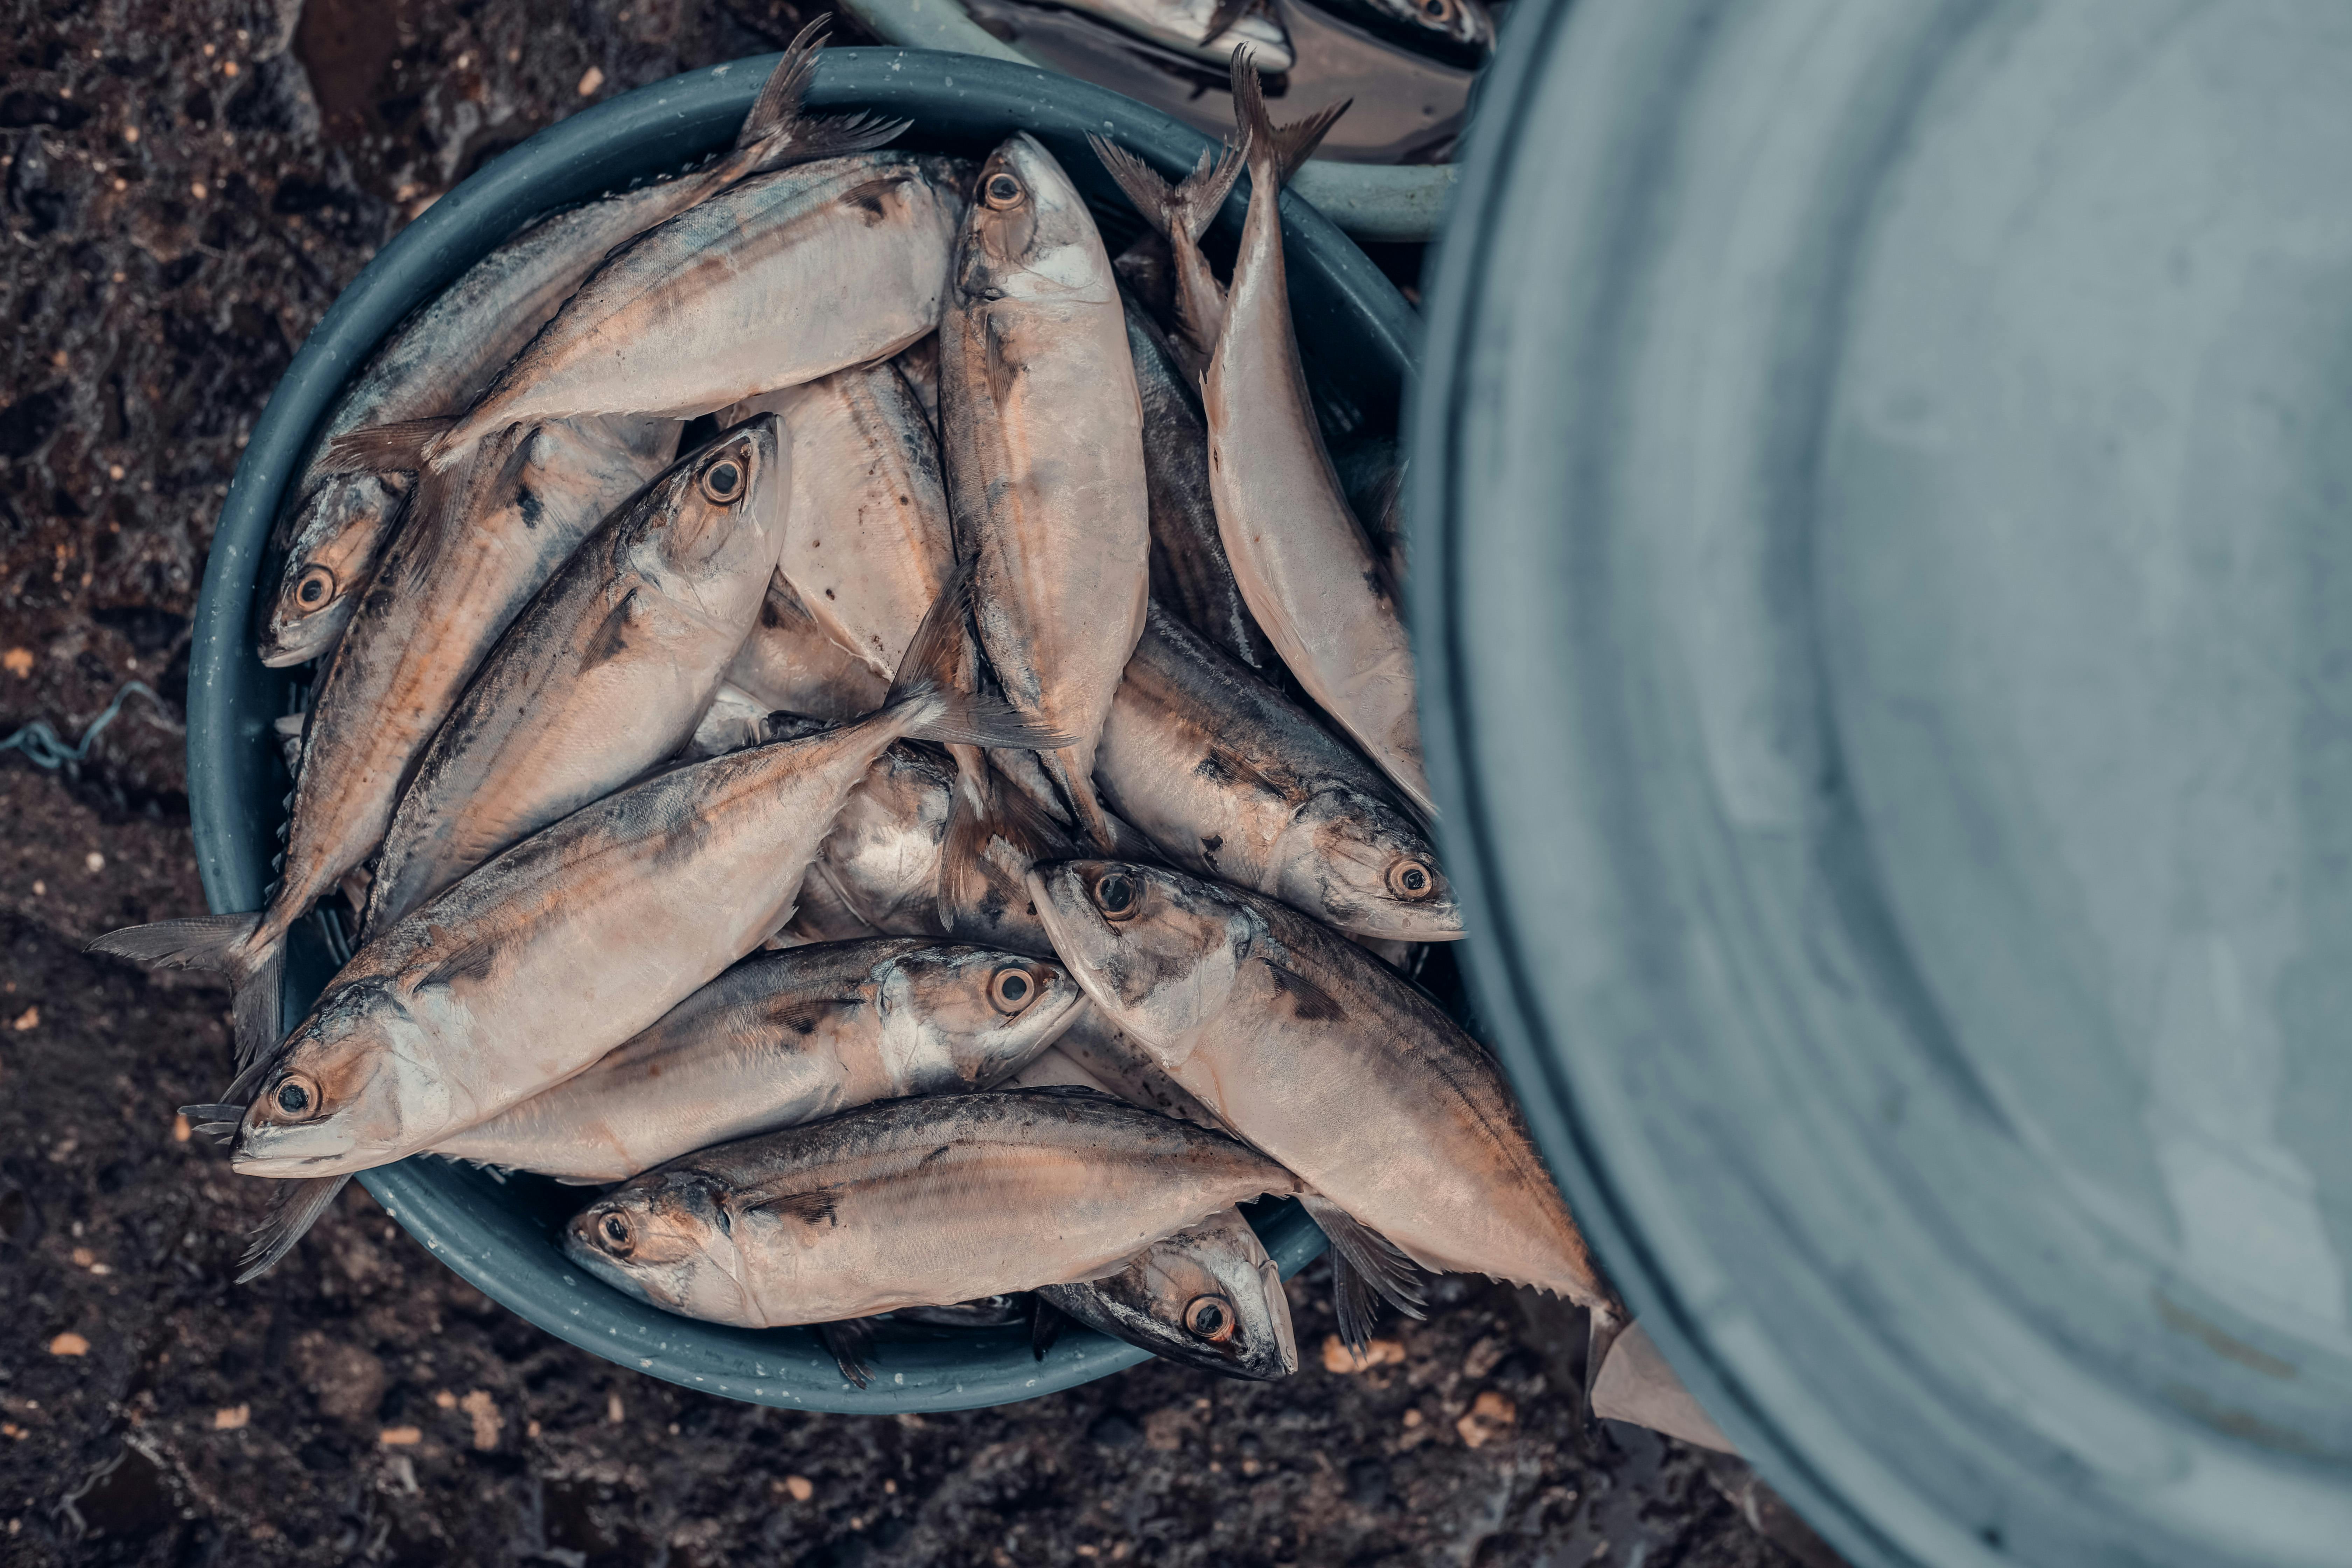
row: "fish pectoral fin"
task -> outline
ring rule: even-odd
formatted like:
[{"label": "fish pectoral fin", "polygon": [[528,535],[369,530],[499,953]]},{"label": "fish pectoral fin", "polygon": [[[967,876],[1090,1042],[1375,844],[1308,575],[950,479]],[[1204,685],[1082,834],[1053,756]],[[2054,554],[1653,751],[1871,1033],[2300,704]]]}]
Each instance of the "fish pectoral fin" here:
[{"label": "fish pectoral fin", "polygon": [[281,1180],[279,1200],[268,1217],[254,1230],[236,1279],[237,1284],[249,1282],[275,1266],[323,1215],[350,1179],[348,1173],[324,1177]]},{"label": "fish pectoral fin", "polygon": [[1299,1201],[1332,1244],[1335,1302],[1342,1343],[1359,1352],[1369,1343],[1380,1300],[1385,1299],[1409,1318],[1424,1318],[1419,1268],[1392,1242],[1353,1218],[1320,1194],[1303,1194]]},{"label": "fish pectoral fin", "polygon": [[1270,976],[1290,1002],[1295,1016],[1303,1022],[1338,1022],[1346,1018],[1345,1009],[1330,994],[1307,976],[1267,959],[1264,961]]},{"label": "fish pectoral fin", "polygon": [[744,1214],[761,1211],[785,1215],[812,1226],[838,1224],[836,1198],[832,1189],[817,1189],[744,1200],[735,1205],[739,1212]]},{"label": "fish pectoral fin", "polygon": [[832,1355],[844,1378],[856,1388],[866,1388],[875,1371],[873,1357],[876,1337],[870,1319],[854,1319],[814,1325],[814,1331],[828,1353]]},{"label": "fish pectoral fin", "polygon": [[1031,1348],[1034,1359],[1041,1363],[1071,1320],[1061,1309],[1047,1300],[1041,1294],[1034,1297],[1031,1324]]}]

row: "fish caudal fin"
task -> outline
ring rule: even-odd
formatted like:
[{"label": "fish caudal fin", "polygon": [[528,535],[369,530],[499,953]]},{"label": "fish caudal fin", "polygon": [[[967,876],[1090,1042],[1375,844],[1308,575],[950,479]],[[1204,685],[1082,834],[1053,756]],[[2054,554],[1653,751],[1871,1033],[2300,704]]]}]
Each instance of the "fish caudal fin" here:
[{"label": "fish caudal fin", "polygon": [[1001,700],[975,690],[976,657],[970,627],[970,567],[960,566],[943,587],[907,647],[881,712],[897,717],[908,737],[944,743],[999,748],[1050,750],[1068,744],[1069,740],[1021,713]]},{"label": "fish caudal fin", "polygon": [[1255,181],[1263,187],[1270,172],[1273,184],[1286,184],[1312,153],[1339,118],[1351,106],[1352,99],[1329,105],[1288,126],[1275,127],[1266,110],[1260,75],[1245,49],[1235,49],[1231,67],[1231,87],[1238,122]]},{"label": "fish caudal fin", "polygon": [[327,1210],[350,1178],[347,1173],[331,1176],[286,1180],[276,1184],[283,1190],[272,1213],[252,1234],[248,1249],[241,1259],[236,1283],[247,1283],[277,1265]]},{"label": "fish caudal fin", "polygon": [[194,970],[228,974],[234,986],[233,1021],[237,1067],[241,1069],[276,1047],[280,1037],[284,945],[282,934],[256,946],[264,918],[260,913],[233,913],[184,918],[123,929],[98,937],[87,950],[126,959],[150,968]]},{"label": "fish caudal fin", "polygon": [[875,1370],[872,1358],[876,1337],[870,1319],[855,1319],[813,1325],[815,1332],[845,1379],[860,1390],[867,1386]]},{"label": "fish caudal fin", "polygon": [[910,127],[911,121],[859,114],[844,117],[809,116],[803,110],[817,57],[825,44],[831,18],[822,16],[805,26],[792,42],[761,89],[739,132],[734,152],[721,174],[721,184],[809,161],[872,151],[890,142]]},{"label": "fish caudal fin", "polygon": [[1031,1324],[1031,1348],[1034,1361],[1042,1362],[1047,1352],[1057,1341],[1070,1321],[1068,1315],[1040,1294],[1034,1297]]},{"label": "fish caudal fin", "polygon": [[441,416],[385,423],[352,430],[331,439],[319,465],[324,471],[338,473],[390,472],[413,474],[449,467],[450,458],[446,438],[459,422],[455,416]]},{"label": "fish caudal fin", "polygon": [[1301,1194],[1300,1202],[1331,1243],[1334,1289],[1340,1339],[1352,1351],[1360,1352],[1369,1342],[1380,1299],[1385,1299],[1409,1318],[1424,1317],[1419,1268],[1388,1239],[1361,1224],[1319,1194]]},{"label": "fish caudal fin", "polygon": [[1074,748],[1040,749],[1039,760],[1049,779],[1068,806],[1073,819],[1098,854],[1116,857],[1121,850],[1121,834],[1101,800],[1090,773],[1089,760]]},{"label": "fish caudal fin", "polygon": [[1191,173],[1173,187],[1139,156],[1099,135],[1090,134],[1088,140],[1099,160],[1139,214],[1173,241],[1180,234],[1185,242],[1197,245],[1228,196],[1245,163],[1242,151],[1231,147],[1202,153]]}]

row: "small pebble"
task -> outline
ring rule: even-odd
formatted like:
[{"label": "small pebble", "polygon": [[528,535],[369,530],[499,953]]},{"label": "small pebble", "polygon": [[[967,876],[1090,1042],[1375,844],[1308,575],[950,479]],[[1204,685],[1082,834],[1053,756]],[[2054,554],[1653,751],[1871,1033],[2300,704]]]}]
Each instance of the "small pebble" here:
[{"label": "small pebble", "polygon": [[30,650],[22,647],[14,647],[0,655],[0,666],[20,679],[30,678],[35,663],[35,657]]},{"label": "small pebble", "polygon": [[[28,1007],[13,1021],[13,1029],[17,1032],[26,1032],[37,1027],[41,1020],[41,1016],[37,1005]],[[41,890],[37,883],[37,891]]]},{"label": "small pebble", "polygon": [[90,1349],[89,1342],[79,1333],[68,1331],[58,1334],[47,1344],[48,1352],[57,1356],[85,1356]]},{"label": "small pebble", "polygon": [[609,1394],[606,1405],[606,1418],[610,1424],[618,1425],[623,1423],[625,1418],[625,1407],[618,1394]]},{"label": "small pebble", "polygon": [[218,1408],[214,1412],[213,1429],[219,1431],[243,1430],[248,1424],[250,1417],[250,1405],[240,1405],[236,1406]]},{"label": "small pebble", "polygon": [[786,1476],[783,1483],[785,1490],[796,1502],[808,1502],[814,1496],[814,1483],[807,1478],[796,1475]]},{"label": "small pebble", "polygon": [[97,851],[90,851],[85,857],[86,868],[92,873],[98,873],[104,869],[106,863],[105,855]]},{"label": "small pebble", "polygon": [[381,1429],[379,1436],[380,1444],[389,1447],[401,1447],[415,1446],[422,1440],[421,1429],[412,1425]]},{"label": "small pebble", "polygon": [[578,95],[584,98],[593,95],[604,84],[604,76],[600,68],[592,65],[580,79],[577,89]]},{"label": "small pebble", "polygon": [[1327,1336],[1322,1352],[1323,1365],[1328,1372],[1343,1374],[1353,1374],[1380,1365],[1402,1363],[1406,1356],[1401,1342],[1376,1338],[1371,1340],[1360,1358],[1348,1348],[1337,1334]]}]

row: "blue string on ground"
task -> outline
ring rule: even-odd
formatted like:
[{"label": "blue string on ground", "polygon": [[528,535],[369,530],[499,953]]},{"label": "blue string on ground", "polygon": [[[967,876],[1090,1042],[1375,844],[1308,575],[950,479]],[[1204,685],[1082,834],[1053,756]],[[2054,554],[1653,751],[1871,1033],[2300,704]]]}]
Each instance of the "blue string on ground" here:
[{"label": "blue string on ground", "polygon": [[89,723],[76,744],[68,747],[47,720],[35,719],[0,742],[0,751],[18,749],[37,766],[51,771],[85,759],[94,741],[120,713],[129,697],[143,694],[162,710],[163,701],[143,682],[132,679],[120,687],[106,708]]}]

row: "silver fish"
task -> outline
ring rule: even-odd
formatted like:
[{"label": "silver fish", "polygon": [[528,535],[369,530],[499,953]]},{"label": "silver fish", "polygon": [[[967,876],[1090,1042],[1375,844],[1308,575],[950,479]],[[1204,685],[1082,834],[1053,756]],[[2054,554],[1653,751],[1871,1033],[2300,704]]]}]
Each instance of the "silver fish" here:
[{"label": "silver fish", "polygon": [[775,415],[753,416],[679,462],[598,529],[509,627],[420,758],[377,856],[364,929],[379,931],[508,847],[636,778],[688,740],[759,612],[780,551],[795,477]]},{"label": "silver fish", "polygon": [[1352,935],[1423,942],[1454,941],[1463,934],[1462,918],[1427,835],[1382,775],[1279,693],[1213,647],[1197,633],[1155,603],[1107,723],[1097,753],[1097,782],[1118,816],[1144,833],[1171,864],[1272,895]]},{"label": "silver fish", "polygon": [[866,663],[830,637],[789,584],[772,577],[753,626],[725,671],[726,683],[767,710],[824,719],[845,719],[874,710],[889,684]]},{"label": "silver fish", "polygon": [[[824,17],[803,29],[772,72],[727,155],[704,169],[609,195],[541,221],[505,242],[402,324],[339,398],[322,429],[322,444],[362,427],[434,416],[471,405],[615,247],[741,179],[816,158],[871,150],[899,135],[907,122],[815,117],[803,112],[803,100],[827,24]],[[339,474],[315,458],[294,488],[301,500],[284,517],[273,543],[283,557],[276,595],[265,607],[259,650],[263,664],[279,668],[322,657],[340,636],[414,485],[399,473]]]},{"label": "silver fish", "polygon": [[[1484,65],[1494,50],[1497,32],[1491,16],[1480,0],[1310,0],[1314,4],[1378,37],[1434,59],[1473,70]],[[1265,61],[1264,69],[1284,69]]]},{"label": "silver fish", "polygon": [[955,566],[955,547],[933,426],[913,388],[890,363],[855,368],[737,404],[719,416],[725,425],[767,411],[782,418],[791,446],[793,489],[777,568],[817,625],[832,641],[864,662],[886,687],[898,657]]},{"label": "silver fish", "polygon": [[978,647],[1013,707],[1073,739],[1069,748],[1039,759],[1075,820],[1099,846],[1115,842],[1091,781],[1095,740],[1142,625],[1150,542],[1141,412],[1118,291],[1093,219],[1067,175],[1038,142],[1023,133],[1000,145],[986,163],[956,250],[953,285],[940,325],[942,444],[961,552],[972,563]]},{"label": "silver fish", "polygon": [[1419,811],[1433,816],[1419,736],[1412,658],[1386,567],[1349,511],[1317,421],[1290,315],[1276,195],[1286,173],[1321,136],[1343,104],[1279,131],[1270,124],[1255,72],[1237,64],[1233,87],[1244,131],[1254,188],[1225,314],[1202,387],[1210,434],[1210,474],[1219,526],[1234,574],[1255,618],[1301,686],[1388,774]]},{"label": "silver fish", "polygon": [[1158,327],[1130,294],[1124,297],[1129,333],[1145,417],[1145,444],[1151,541],[1150,580],[1153,597],[1181,617],[1220,650],[1255,671],[1272,672],[1276,667],[1273,649],[1249,612],[1223,549],[1209,483],[1207,431],[1192,387],[1198,384],[1197,374],[1187,383]]},{"label": "silver fish", "polygon": [[778,930],[841,801],[885,748],[914,732],[959,738],[1034,734],[999,709],[958,696],[937,675],[962,632],[961,605],[944,595],[887,705],[858,722],[667,772],[586,807],[516,846],[377,935],[335,976],[310,1015],[258,1073],[258,1089],[240,1124],[232,1163],[244,1174],[329,1177],[368,1168],[435,1145],[578,1072],[641,1031]]},{"label": "silver fish", "polygon": [[1082,1323],[1173,1361],[1226,1376],[1269,1381],[1297,1370],[1297,1344],[1280,1272],[1239,1210],[1226,1209],[1210,1219],[1162,1239],[1108,1276],[1082,1283],[1039,1286],[1039,1300]]},{"label": "silver fish", "polygon": [[1416,1303],[1411,1268],[1480,1273],[1558,1292],[1592,1310],[1596,1323],[1623,1320],[1531,1141],[1516,1101],[1495,1062],[1424,994],[1341,937],[1276,900],[1168,869],[1113,862],[1065,862],[1032,874],[1032,891],[1064,963],[1100,1010],[1240,1136],[1295,1171],[1314,1191],[1304,1201],[1333,1242],[1342,1335],[1358,1343],[1370,1332],[1371,1288],[1408,1310]]},{"label": "silver fish", "polygon": [[170,921],[106,934],[92,948],[157,966],[224,970],[232,977],[238,1071],[249,1068],[280,1042],[280,979],[287,931],[377,848],[413,764],[506,626],[603,518],[672,460],[680,427],[674,422],[614,418],[513,426],[483,445],[465,466],[421,479],[407,523],[394,539],[321,679],[307,720],[281,878],[264,911]]},{"label": "silver fish", "polygon": [[1246,0],[1072,0],[1071,8],[1181,55],[1222,66],[1244,49],[1268,72],[1289,70],[1296,60],[1286,32],[1278,20],[1256,8]]},{"label": "silver fish", "polygon": [[454,422],[418,421],[357,431],[335,442],[330,458],[339,466],[368,469],[446,468],[488,434],[513,422],[618,411],[694,418],[754,395],[897,353],[937,325],[968,179],[968,166],[951,159],[896,153],[872,153],[819,161],[741,181],[637,237],[607,258],[483,395]]},{"label": "silver fish", "polygon": [[880,1100],[992,1088],[1049,1046],[1085,1002],[1076,984],[1056,964],[980,948],[888,938],[794,948],[746,960],[688,997],[653,1026],[576,1076],[436,1145],[434,1152],[583,1182],[615,1182],[707,1146],[814,1121]]},{"label": "silver fish", "polygon": [[830,1322],[923,1305],[952,1303],[1108,1273],[1157,1240],[1243,1200],[1297,1189],[1290,1173],[1233,1140],[1094,1095],[1002,1091],[889,1101],[807,1126],[707,1150],[646,1174],[588,1205],[565,1229],[564,1250],[573,1262],[624,1291],[685,1316],[747,1327]]}]

